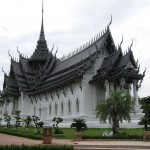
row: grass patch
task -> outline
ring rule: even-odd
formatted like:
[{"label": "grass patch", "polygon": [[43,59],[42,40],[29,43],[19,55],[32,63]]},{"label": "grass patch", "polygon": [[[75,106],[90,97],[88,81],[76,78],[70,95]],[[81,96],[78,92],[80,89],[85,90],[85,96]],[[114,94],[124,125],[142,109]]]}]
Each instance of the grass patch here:
[{"label": "grass patch", "polygon": [[[91,135],[95,136],[102,135],[103,132],[107,130],[107,131],[111,131],[111,128],[90,128],[84,132],[84,135]],[[116,130],[120,133],[125,132],[130,135],[137,135],[142,136],[143,132],[143,129],[139,128],[141,129],[137,128],[133,129],[126,129],[123,128]]]},{"label": "grass patch", "polygon": [[107,131],[111,131],[111,129],[110,128],[104,129],[105,128],[98,129],[94,129],[93,128],[89,129],[90,130],[84,132],[83,137],[83,139],[127,139],[129,140],[134,139],[141,140],[142,138],[143,133],[143,129],[136,128],[134,129],[120,129],[116,130],[119,132],[118,133],[110,137],[103,137],[102,134],[103,132],[107,130]]},{"label": "grass patch", "polygon": [[61,128],[62,132],[63,130],[63,135],[65,136],[59,136],[61,137],[57,136],[54,138],[61,139],[75,139],[75,133],[74,129],[70,128]]}]

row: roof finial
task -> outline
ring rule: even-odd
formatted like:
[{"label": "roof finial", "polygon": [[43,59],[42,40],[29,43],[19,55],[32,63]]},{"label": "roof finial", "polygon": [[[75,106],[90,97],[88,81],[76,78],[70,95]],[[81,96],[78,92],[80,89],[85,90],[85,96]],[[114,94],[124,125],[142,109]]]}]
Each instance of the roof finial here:
[{"label": "roof finial", "polygon": [[38,40],[45,40],[44,29],[43,20],[44,6],[44,0],[42,0],[42,19],[41,26],[40,39]]},{"label": "roof finial", "polygon": [[10,54],[10,50],[8,50],[8,54],[12,59],[12,56]]},{"label": "roof finial", "polygon": [[55,53],[55,57],[58,51],[58,45]]},{"label": "roof finial", "polygon": [[2,65],[2,70],[4,74],[6,74],[4,70],[3,71],[3,67]]},{"label": "roof finial", "polygon": [[131,37],[132,42],[130,46],[130,49],[131,51],[131,47],[133,46],[133,39]]},{"label": "roof finial", "polygon": [[108,26],[110,26],[112,22],[112,15],[111,13],[111,18],[110,22]]},{"label": "roof finial", "polygon": [[120,43],[120,46],[121,48],[121,44],[123,43],[123,33],[122,35],[122,39]]},{"label": "roof finial", "polygon": [[145,69],[143,73],[144,77],[145,76],[146,68]]},{"label": "roof finial", "polygon": [[51,53],[53,51],[54,47],[54,42],[52,48]]},{"label": "roof finial", "polygon": [[18,44],[17,46],[17,51],[19,54],[20,56],[21,54],[18,49]]}]

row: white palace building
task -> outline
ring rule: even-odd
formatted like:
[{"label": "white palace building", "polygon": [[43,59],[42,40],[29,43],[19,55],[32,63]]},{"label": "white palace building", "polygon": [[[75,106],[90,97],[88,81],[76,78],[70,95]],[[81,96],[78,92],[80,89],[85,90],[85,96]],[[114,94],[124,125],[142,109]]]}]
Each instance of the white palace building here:
[{"label": "white palace building", "polygon": [[135,101],[135,106],[136,114],[132,115],[132,119],[131,123],[123,122],[119,127],[127,127],[134,128],[139,127],[138,122],[143,115],[139,105],[138,94],[138,90],[146,72],[140,73],[138,62],[135,61],[132,50],[132,43],[127,52],[123,54],[121,46],[122,41],[119,46],[116,47],[110,30],[111,21],[104,31],[82,46],[73,53],[72,56],[61,59],[57,58],[57,49],[55,54],[53,51],[54,47],[50,50],[48,48],[45,37],[43,19],[43,10],[42,13],[42,19],[40,35],[35,49],[30,58],[27,58],[18,51],[19,55],[19,61],[17,61],[10,55],[11,60],[10,73],[8,74],[4,73],[4,77],[3,90],[1,91],[0,106],[0,118],[3,118],[3,114],[7,111],[9,115],[13,116],[16,110],[20,110],[22,118],[23,117],[35,115],[44,121],[50,121],[55,117],[61,117],[65,120],[59,125],[65,127],[69,127],[73,118],[85,118],[88,127],[110,127],[110,125],[100,123],[98,118],[96,118],[95,111],[97,104],[105,101],[109,97],[110,93],[119,90],[123,90],[125,89],[131,91]]}]

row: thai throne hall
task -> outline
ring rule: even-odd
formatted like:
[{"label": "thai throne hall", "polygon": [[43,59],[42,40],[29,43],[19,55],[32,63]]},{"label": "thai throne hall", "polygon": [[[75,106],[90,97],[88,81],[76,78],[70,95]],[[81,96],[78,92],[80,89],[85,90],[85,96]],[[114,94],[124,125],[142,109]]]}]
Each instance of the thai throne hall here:
[{"label": "thai throne hall", "polygon": [[101,103],[107,100],[111,92],[114,92],[118,90],[127,90],[132,92],[133,98],[135,101],[135,106],[136,114],[132,115],[132,119],[131,123],[123,122],[119,127],[129,127],[134,128],[139,127],[138,122],[143,115],[139,105],[138,92],[145,74],[146,72],[140,73],[139,63],[135,61],[132,49],[132,43],[129,47],[127,52],[123,53],[121,46],[122,42],[120,42],[119,46],[115,46],[115,44],[111,32],[110,27],[112,19],[106,29],[86,43],[74,52],[72,56],[66,57],[61,59],[57,57],[57,50],[53,47],[49,49],[45,38],[43,18],[43,10],[42,12],[42,20],[39,38],[31,56],[27,59],[18,49],[19,61],[16,61],[9,53],[11,62],[9,74],[6,74],[3,67],[4,76],[3,89],[1,92],[0,107],[0,117],[4,119],[2,115],[6,112],[13,117],[16,110],[20,110],[22,118],[23,117],[35,115],[44,121],[50,121],[55,117],[61,117],[65,120],[59,125],[65,127],[70,127],[73,118],[85,118],[88,127],[111,127],[108,123],[104,124],[100,123],[98,118],[96,118],[95,111],[97,104]]}]

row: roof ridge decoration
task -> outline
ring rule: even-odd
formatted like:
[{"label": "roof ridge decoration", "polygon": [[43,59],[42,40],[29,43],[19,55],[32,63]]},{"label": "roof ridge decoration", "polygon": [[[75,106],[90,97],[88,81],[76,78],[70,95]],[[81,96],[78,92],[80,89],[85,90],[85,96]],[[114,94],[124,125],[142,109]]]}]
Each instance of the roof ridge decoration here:
[{"label": "roof ridge decoration", "polygon": [[11,63],[12,61],[18,63],[19,61],[20,60],[15,57],[12,57],[10,53],[10,50],[8,50],[8,55],[9,55],[11,59]]},{"label": "roof ridge decoration", "polygon": [[62,57],[61,60],[61,62],[66,60],[83,51],[95,43],[105,35],[103,34],[106,34],[109,30],[109,26],[111,25],[112,21],[112,16],[111,14],[111,19],[109,23],[105,28],[105,29],[98,33],[92,38],[88,41],[75,49],[71,52],[67,54],[67,55]]},{"label": "roof ridge decoration", "polygon": [[18,45],[17,47],[17,51],[19,55],[19,63],[21,58],[26,59],[28,59],[28,56],[24,54],[22,54],[18,49]]},{"label": "roof ridge decoration", "polygon": [[126,54],[125,52],[123,57],[127,57],[128,58],[124,60],[124,64],[127,65],[127,64],[130,59],[131,56],[131,58],[134,63],[134,66],[137,70],[138,66],[138,63],[136,62],[135,61],[132,50],[131,49],[132,45],[133,47],[133,40],[131,37],[131,42],[132,40],[131,44],[126,51]]}]

